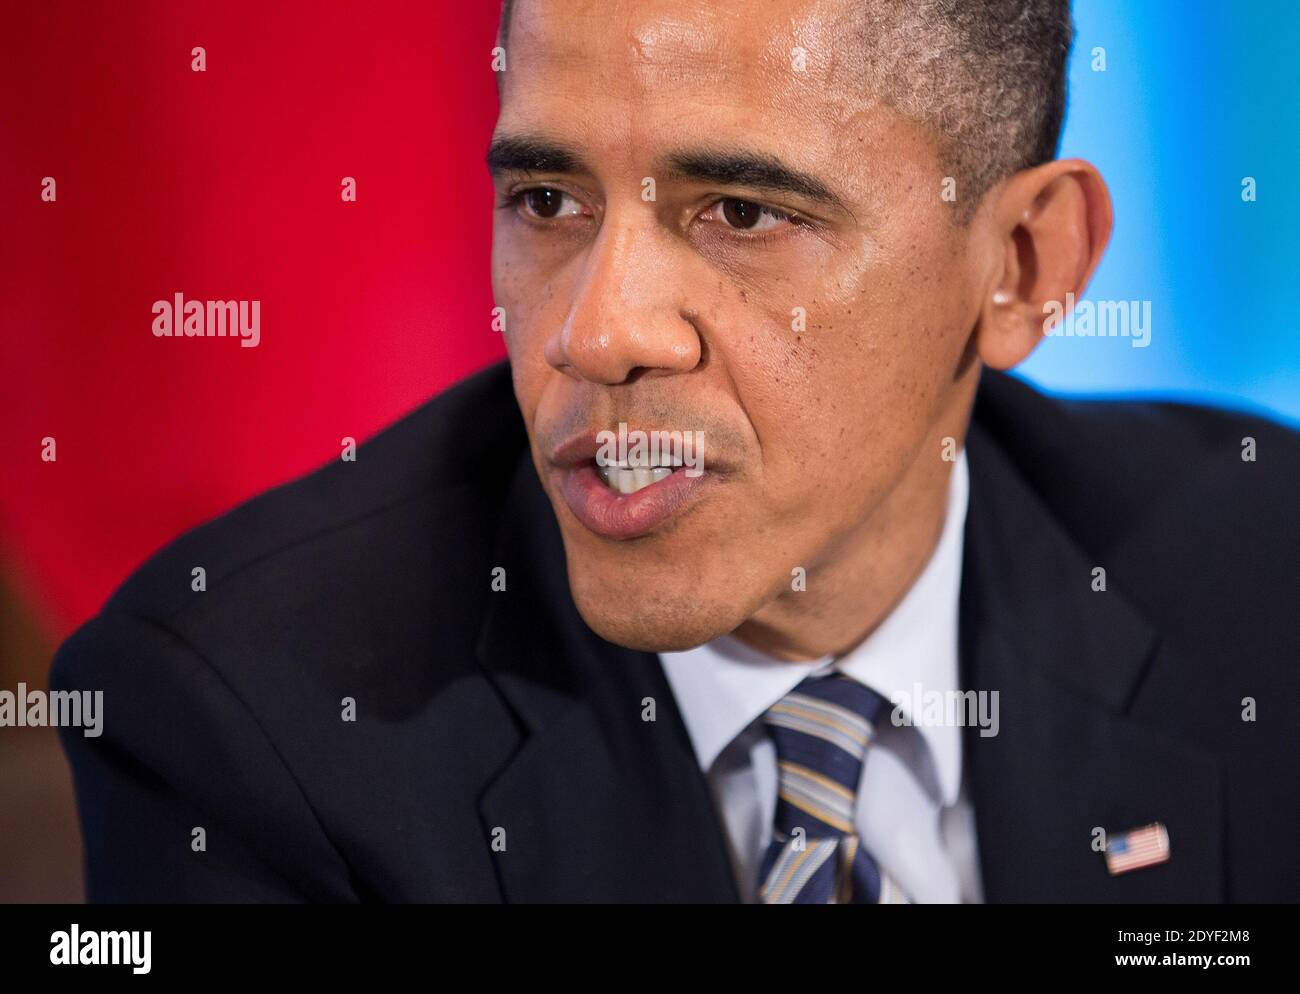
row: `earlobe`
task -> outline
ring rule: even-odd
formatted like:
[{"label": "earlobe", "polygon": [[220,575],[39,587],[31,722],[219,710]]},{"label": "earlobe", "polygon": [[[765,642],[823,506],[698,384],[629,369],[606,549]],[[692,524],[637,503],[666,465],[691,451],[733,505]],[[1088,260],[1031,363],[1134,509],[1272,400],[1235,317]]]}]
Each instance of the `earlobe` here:
[{"label": "earlobe", "polygon": [[995,369],[1004,370],[1016,366],[1030,354],[1042,336],[1043,327],[1041,314],[1011,289],[1001,286],[990,293],[981,314],[976,341],[976,349],[982,363]]},{"label": "earlobe", "polygon": [[1023,361],[1062,314],[1065,299],[1081,297],[1104,251],[1112,226],[1112,210],[1108,191],[1097,169],[1081,159],[1053,161],[1013,175],[996,193],[997,200],[987,216],[999,264],[992,276],[981,312],[976,344],[981,361],[996,369],[1008,369]]}]

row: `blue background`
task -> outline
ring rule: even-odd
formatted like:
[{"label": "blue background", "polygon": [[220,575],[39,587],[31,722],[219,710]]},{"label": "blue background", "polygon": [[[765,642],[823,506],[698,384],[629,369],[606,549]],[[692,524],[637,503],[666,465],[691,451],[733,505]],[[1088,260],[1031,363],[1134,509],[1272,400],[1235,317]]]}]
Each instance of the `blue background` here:
[{"label": "blue background", "polygon": [[[1130,338],[1046,338],[1018,372],[1053,392],[1164,397],[1264,413],[1300,426],[1300,333],[1294,313],[1300,257],[1297,160],[1300,138],[1300,8],[1290,2],[1193,0],[1187,3],[1102,0],[1076,0],[1076,29],[1062,157],[1078,156],[1094,162],[1108,182],[1115,205],[1115,227],[1110,246],[1084,299],[1151,300],[1151,341],[1146,348],[1133,348]],[[1242,178],[1257,179],[1256,203],[1242,201]],[[1105,48],[1106,70],[1098,73],[1091,68],[1093,48]]]}]

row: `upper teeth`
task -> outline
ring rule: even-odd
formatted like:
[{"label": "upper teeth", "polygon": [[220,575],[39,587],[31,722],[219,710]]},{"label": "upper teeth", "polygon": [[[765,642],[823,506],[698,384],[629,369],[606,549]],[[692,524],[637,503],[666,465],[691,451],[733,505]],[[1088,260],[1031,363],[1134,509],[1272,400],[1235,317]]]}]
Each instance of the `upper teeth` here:
[{"label": "upper teeth", "polygon": [[597,464],[597,471],[609,488],[623,494],[632,494],[654,483],[660,482],[672,474],[672,468],[664,466],[627,468],[619,466],[604,466]]},{"label": "upper teeth", "polygon": [[651,468],[658,466],[664,466],[679,467],[684,465],[684,460],[680,453],[673,455],[666,453],[653,457],[641,457],[642,462],[632,458],[610,460],[607,464],[601,462],[600,456],[596,460],[598,466],[608,465],[610,467],[626,469],[634,469],[640,466]]}]

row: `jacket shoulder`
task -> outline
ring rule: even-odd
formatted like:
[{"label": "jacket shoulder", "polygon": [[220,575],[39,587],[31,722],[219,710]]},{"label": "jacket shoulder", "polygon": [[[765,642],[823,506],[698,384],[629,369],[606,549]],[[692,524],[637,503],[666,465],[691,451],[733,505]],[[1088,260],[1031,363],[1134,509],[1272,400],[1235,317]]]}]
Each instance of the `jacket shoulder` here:
[{"label": "jacket shoulder", "polygon": [[976,404],[973,429],[986,432],[1080,548],[1098,565],[1107,567],[1108,578],[1182,641],[1223,647],[1227,658],[1241,658],[1254,651],[1256,658],[1278,661],[1300,648],[1300,636],[1289,599],[1300,581],[1295,558],[1294,491],[1300,479],[1300,433],[1260,416],[1206,406],[1171,401],[1086,399],[1049,396],[1013,377],[985,372]]},{"label": "jacket shoulder", "polygon": [[1137,487],[1146,489],[1165,479],[1172,485],[1227,484],[1253,488],[1266,481],[1227,477],[1205,472],[1213,467],[1243,465],[1260,468],[1269,481],[1300,468],[1300,433],[1265,417],[1212,406],[1157,399],[1099,398],[1048,394],[1017,377],[985,369],[977,397],[973,420],[997,436],[999,443],[1023,460],[1041,460],[1052,470],[1057,462],[1066,459],[1081,467],[1079,471],[1116,479],[1122,473]]},{"label": "jacket shoulder", "polygon": [[[1176,518],[1192,511],[1191,504],[1222,500],[1233,506],[1278,512],[1300,476],[1300,434],[1265,417],[1202,405],[1160,400],[1106,399],[1050,396],[1014,377],[985,370],[972,419],[1007,453],[1025,480],[1063,516],[1076,518],[1085,531],[1111,522],[1116,530],[1127,530],[1149,514],[1162,513]],[[1257,524],[1281,523],[1273,512]]]},{"label": "jacket shoulder", "polygon": [[448,541],[448,552],[458,546],[454,538],[487,523],[481,511],[503,498],[511,469],[527,441],[512,392],[508,365],[503,361],[461,381],[358,446],[355,461],[336,460],[301,478],[259,494],[230,511],[172,541],[138,568],[111,597],[104,609],[166,620],[194,604],[193,569],[204,569],[206,602],[221,601],[236,577],[272,572],[343,546],[385,551],[416,518],[432,542]]}]

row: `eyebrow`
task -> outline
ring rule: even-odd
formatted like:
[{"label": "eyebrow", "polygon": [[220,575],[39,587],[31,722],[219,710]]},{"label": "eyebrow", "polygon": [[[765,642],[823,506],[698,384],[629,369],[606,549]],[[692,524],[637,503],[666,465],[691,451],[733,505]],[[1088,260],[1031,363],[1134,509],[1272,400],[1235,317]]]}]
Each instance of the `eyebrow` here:
[{"label": "eyebrow", "polygon": [[585,171],[581,158],[575,150],[553,140],[531,135],[508,135],[492,139],[486,157],[486,165],[493,176],[506,172],[547,172],[570,173]]},{"label": "eyebrow", "polygon": [[[786,165],[774,156],[762,153],[703,150],[689,150],[672,153],[662,160],[668,172],[676,177],[733,186],[745,186],[764,191],[794,194],[854,216],[850,206],[824,182],[811,174]],[[580,154],[572,147],[545,137],[525,134],[500,136],[492,140],[486,156],[487,166],[494,177],[505,172],[543,172],[566,173],[589,172]]]},{"label": "eyebrow", "polygon": [[745,186],[757,189],[798,195],[852,215],[850,208],[830,187],[813,175],[788,166],[772,155],[743,152],[724,152],[704,150],[677,152],[667,157],[666,163],[672,173],[679,177],[727,185]]}]

